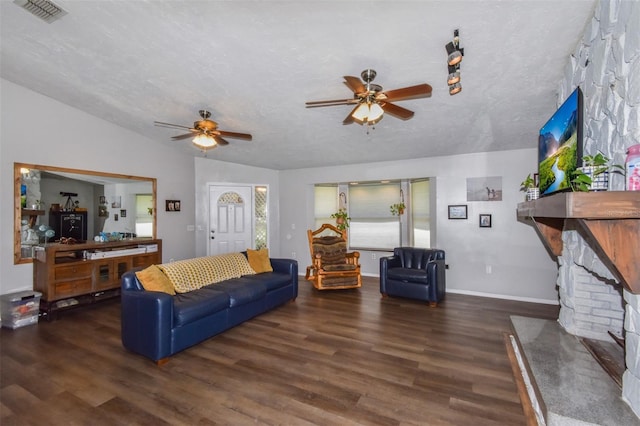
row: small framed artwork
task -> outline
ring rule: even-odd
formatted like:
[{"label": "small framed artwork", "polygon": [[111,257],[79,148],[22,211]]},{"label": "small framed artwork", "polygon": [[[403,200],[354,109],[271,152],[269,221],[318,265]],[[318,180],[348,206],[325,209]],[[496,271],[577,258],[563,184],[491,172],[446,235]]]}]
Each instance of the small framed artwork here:
[{"label": "small framed artwork", "polygon": [[480,214],[479,217],[479,226],[482,228],[491,228],[492,224],[492,215],[490,214]]},{"label": "small framed artwork", "polygon": [[111,207],[113,208],[117,208],[117,209],[121,208],[121,196],[113,196],[112,199]]},{"label": "small framed artwork", "polygon": [[127,217],[126,216],[126,209],[121,209],[120,212],[120,216],[123,218]]},{"label": "small framed artwork", "polygon": [[448,219],[467,219],[467,205],[449,205],[448,208]]},{"label": "small framed artwork", "polygon": [[180,211],[180,200],[166,200],[166,211]]}]

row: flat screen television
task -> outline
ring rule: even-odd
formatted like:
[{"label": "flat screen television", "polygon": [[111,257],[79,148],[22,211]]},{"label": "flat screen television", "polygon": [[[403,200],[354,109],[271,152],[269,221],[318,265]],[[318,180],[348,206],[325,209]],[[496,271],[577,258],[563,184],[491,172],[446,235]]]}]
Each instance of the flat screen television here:
[{"label": "flat screen television", "polygon": [[582,165],[583,131],[583,97],[579,86],[572,93],[539,131],[538,156],[538,172],[540,195],[546,196],[557,192],[571,190],[572,173]]}]

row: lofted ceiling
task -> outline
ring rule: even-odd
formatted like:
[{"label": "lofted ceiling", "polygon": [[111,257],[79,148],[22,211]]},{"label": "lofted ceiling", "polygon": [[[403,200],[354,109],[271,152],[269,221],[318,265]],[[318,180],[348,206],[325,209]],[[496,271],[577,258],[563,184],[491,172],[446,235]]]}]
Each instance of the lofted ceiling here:
[{"label": "lofted ceiling", "polygon": [[[9,0],[0,0],[0,75],[6,79],[193,156],[204,156],[188,140],[172,141],[171,137],[185,132],[153,126],[155,120],[191,126],[198,118],[198,109],[208,109],[221,130],[252,133],[253,141],[229,139],[231,145],[208,151],[207,158],[281,170],[536,147],[538,130],[556,108],[556,92],[570,58],[593,14],[597,0],[531,0],[509,1],[479,0],[420,1],[93,1],[55,0],[68,13],[53,24],[41,21]],[[356,124],[342,125],[351,105],[306,109],[305,101],[348,98],[353,95],[343,82],[343,75],[358,76],[367,67],[377,71],[375,82],[387,90],[425,83],[433,87],[432,97],[396,102],[416,113],[408,122],[387,115],[371,130]],[[454,96],[448,95],[445,45],[458,27],[465,54],[461,67],[463,92]]]}]

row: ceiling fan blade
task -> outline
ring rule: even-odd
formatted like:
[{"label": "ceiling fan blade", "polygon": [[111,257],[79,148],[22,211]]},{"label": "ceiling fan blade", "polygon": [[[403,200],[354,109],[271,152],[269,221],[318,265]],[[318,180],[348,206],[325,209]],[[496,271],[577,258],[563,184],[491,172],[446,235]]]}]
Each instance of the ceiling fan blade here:
[{"label": "ceiling fan blade", "polygon": [[226,131],[218,130],[217,133],[219,135],[228,137],[233,138],[248,140],[252,140],[252,135],[250,134],[245,133],[241,133]]},{"label": "ceiling fan blade", "polygon": [[189,138],[195,137],[195,134],[193,133],[187,133],[189,134],[177,135],[179,136],[174,136],[170,139],[175,140],[181,140]]},{"label": "ceiling fan blade", "polygon": [[431,96],[432,88],[429,84],[421,84],[419,85],[413,86],[382,92],[376,95],[376,100],[387,101],[395,101],[422,98]]},{"label": "ceiling fan blade", "polygon": [[318,101],[314,101],[306,102],[306,107],[309,108],[318,107],[331,106],[351,104],[358,102],[358,99],[346,99],[342,100],[334,100]]},{"label": "ceiling fan blade", "polygon": [[403,120],[408,120],[414,116],[414,112],[407,109],[388,102],[379,102],[379,105],[383,108],[384,112]]},{"label": "ceiling fan blade", "polygon": [[355,121],[352,115],[355,111],[360,105],[361,104],[358,104],[351,110],[349,114],[343,121],[343,125],[347,125],[352,123]]},{"label": "ceiling fan blade", "polygon": [[350,76],[345,76],[344,75],[345,83],[355,94],[359,94],[363,93],[367,91],[366,88],[363,83],[358,77]]},{"label": "ceiling fan blade", "polygon": [[162,122],[154,121],[154,123],[156,126],[163,127],[176,128],[183,129],[187,129],[191,130],[191,127],[187,126],[180,125]]},{"label": "ceiling fan blade", "polygon": [[223,138],[219,136],[214,136],[214,138],[216,141],[217,145],[222,146],[229,145],[229,142]]}]

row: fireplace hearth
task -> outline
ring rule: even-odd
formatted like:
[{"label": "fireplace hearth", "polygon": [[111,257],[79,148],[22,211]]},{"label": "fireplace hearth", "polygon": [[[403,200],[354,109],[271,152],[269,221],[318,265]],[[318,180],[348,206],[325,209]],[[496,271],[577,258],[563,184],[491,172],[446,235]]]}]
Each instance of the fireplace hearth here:
[{"label": "fireplace hearth", "polygon": [[524,404],[530,407],[540,407],[538,425],[545,424],[549,426],[572,424],[601,425],[640,425],[640,420],[626,403],[620,397],[620,387],[600,366],[596,360],[581,342],[579,338],[566,332],[556,321],[516,316],[511,316],[516,344],[516,348],[524,362],[524,367],[532,385],[529,393],[521,396]]}]

